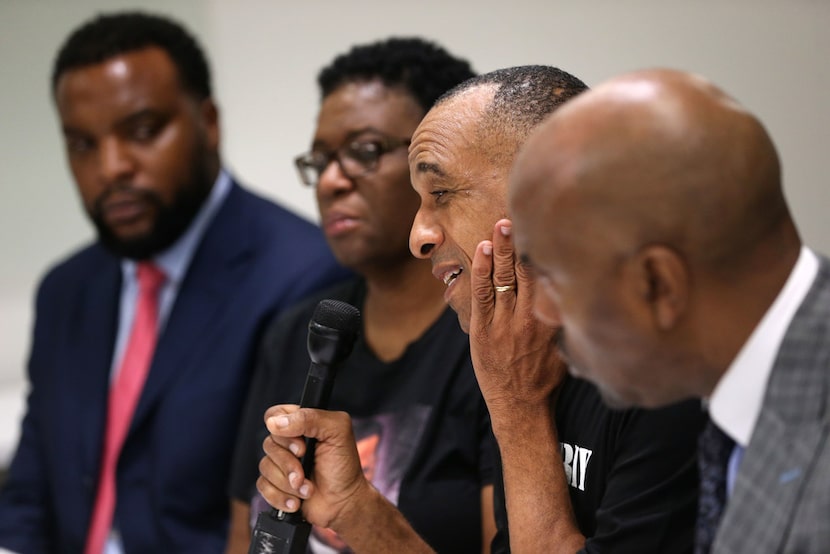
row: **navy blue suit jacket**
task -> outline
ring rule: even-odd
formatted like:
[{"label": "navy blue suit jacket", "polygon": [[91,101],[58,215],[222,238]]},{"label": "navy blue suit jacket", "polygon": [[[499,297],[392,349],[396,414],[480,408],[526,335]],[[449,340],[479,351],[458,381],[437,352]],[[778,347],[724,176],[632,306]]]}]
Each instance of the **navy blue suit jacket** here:
[{"label": "navy blue suit jacket", "polygon": [[[152,365],[118,463],[116,516],[126,553],[222,553],[228,524],[227,482],[236,432],[256,353],[265,324],[279,311],[306,295],[347,275],[337,266],[318,227],[234,184],[197,248],[157,346]],[[82,553],[94,501],[102,447],[109,379],[117,323],[121,279],[120,260],[95,243],[53,268],[42,281],[37,295],[36,320],[29,366],[30,389],[20,442],[0,498],[0,545],[22,553]]]}]

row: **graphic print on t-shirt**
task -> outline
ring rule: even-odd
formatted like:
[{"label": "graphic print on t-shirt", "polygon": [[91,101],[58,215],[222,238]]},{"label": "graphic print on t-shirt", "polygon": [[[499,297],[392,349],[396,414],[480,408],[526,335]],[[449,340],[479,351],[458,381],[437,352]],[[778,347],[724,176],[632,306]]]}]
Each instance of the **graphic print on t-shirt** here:
[{"label": "graphic print on t-shirt", "polygon": [[[397,505],[402,479],[413,458],[432,407],[413,405],[404,410],[363,418],[353,418],[353,428],[363,471],[368,480],[391,502]],[[343,554],[352,552],[336,533],[330,530],[313,526],[309,544],[309,551],[315,554]]]},{"label": "graphic print on t-shirt", "polygon": [[589,462],[593,452],[592,450],[576,445],[560,442],[561,453],[567,480],[570,486],[581,491],[585,491],[585,485]]}]

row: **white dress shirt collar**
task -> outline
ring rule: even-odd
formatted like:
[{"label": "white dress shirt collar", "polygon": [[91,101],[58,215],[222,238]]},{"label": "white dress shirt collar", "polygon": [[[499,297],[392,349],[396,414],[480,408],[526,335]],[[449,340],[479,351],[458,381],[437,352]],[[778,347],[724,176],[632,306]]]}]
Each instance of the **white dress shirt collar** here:
[{"label": "white dress shirt collar", "polygon": [[817,256],[803,245],[798,259],[783,288],[716,386],[709,400],[709,413],[713,421],[739,445],[746,448],[749,442],[760,412],[769,379],[780,345],[793,317],[807,294],[818,272],[819,264]]}]

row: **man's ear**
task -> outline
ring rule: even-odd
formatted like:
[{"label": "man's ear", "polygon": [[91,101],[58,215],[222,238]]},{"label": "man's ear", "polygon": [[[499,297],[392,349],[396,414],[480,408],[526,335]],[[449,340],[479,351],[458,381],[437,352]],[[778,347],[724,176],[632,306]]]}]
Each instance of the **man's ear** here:
[{"label": "man's ear", "polygon": [[642,299],[649,304],[655,322],[659,330],[667,331],[675,327],[686,311],[690,293],[690,276],[686,265],[680,255],[670,248],[658,245],[644,247],[637,255],[636,260],[639,276],[639,290]]},{"label": "man's ear", "polygon": [[212,98],[205,98],[200,105],[201,116],[204,124],[209,147],[214,150],[218,150],[220,141],[219,110]]}]

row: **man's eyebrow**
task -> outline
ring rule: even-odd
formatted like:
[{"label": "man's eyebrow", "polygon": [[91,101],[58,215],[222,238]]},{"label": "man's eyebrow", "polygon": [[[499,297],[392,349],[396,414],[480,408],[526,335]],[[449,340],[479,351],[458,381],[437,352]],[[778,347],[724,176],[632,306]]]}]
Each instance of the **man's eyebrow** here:
[{"label": "man's eyebrow", "polygon": [[[367,134],[374,134],[386,136],[386,134],[380,130],[372,126],[367,126],[348,132],[341,144],[341,145]],[[313,150],[319,148],[328,148],[328,142],[317,139],[313,141],[311,148]]]},{"label": "man's eyebrow", "polygon": [[85,135],[85,132],[70,125],[62,125],[61,128],[63,135]]},{"label": "man's eyebrow", "polygon": [[125,128],[140,122],[143,120],[148,119],[160,120],[169,119],[166,113],[152,108],[144,108],[129,114],[116,122],[115,126],[119,128]]},{"label": "man's eyebrow", "polygon": [[445,177],[444,171],[440,168],[438,164],[425,162],[419,162],[416,166],[416,171],[419,173],[430,173],[435,175],[439,177]]},{"label": "man's eyebrow", "polygon": [[[143,108],[128,114],[117,121],[114,126],[117,128],[123,128],[135,124],[143,119],[152,117],[154,118],[163,117],[164,114],[158,110],[151,108]],[[71,134],[78,135],[84,135],[88,133],[71,125],[62,125],[62,130],[65,135]]]},{"label": "man's eyebrow", "polygon": [[156,117],[160,116],[162,112],[158,110],[150,108],[144,108],[129,114],[121,119],[119,123],[123,122],[127,123],[147,117]]},{"label": "man's eyebrow", "polygon": [[350,131],[346,136],[346,140],[351,140],[365,134],[372,134],[372,133],[386,136],[386,133],[372,126],[367,126],[361,128]]}]

